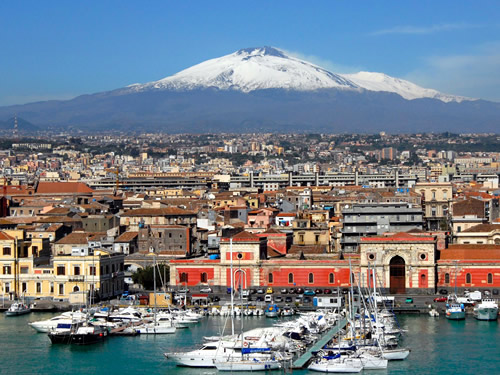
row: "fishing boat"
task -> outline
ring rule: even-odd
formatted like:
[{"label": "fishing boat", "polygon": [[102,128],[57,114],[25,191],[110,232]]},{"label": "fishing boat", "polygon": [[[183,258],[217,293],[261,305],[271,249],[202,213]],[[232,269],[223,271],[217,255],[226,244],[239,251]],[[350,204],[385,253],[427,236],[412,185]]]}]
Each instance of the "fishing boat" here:
[{"label": "fishing boat", "polygon": [[15,316],[27,314],[31,312],[31,308],[27,305],[25,303],[19,302],[15,301],[17,302],[12,303],[12,304],[6,312],[5,311],[6,316]]},{"label": "fishing boat", "polygon": [[474,311],[474,315],[477,320],[497,320],[498,316],[498,303],[494,300],[489,298],[485,298],[479,304],[475,306]]},{"label": "fishing boat", "polygon": [[266,308],[264,313],[266,317],[271,318],[275,318],[279,316],[280,312],[280,311],[279,307],[275,304],[268,304],[268,305]]},{"label": "fishing boat", "polygon": [[461,320],[465,319],[465,308],[464,304],[460,304],[456,302],[456,296],[451,295],[448,299],[448,301],[446,305],[446,318],[450,320]]}]

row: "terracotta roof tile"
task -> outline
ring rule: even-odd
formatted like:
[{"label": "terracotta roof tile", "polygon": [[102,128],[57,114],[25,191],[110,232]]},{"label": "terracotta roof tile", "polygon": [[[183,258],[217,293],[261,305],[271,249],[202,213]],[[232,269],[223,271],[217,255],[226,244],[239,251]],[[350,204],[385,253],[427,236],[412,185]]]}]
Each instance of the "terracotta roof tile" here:
[{"label": "terracotta roof tile", "polygon": [[0,231],[0,240],[14,240],[14,237],[13,237],[2,231]]},{"label": "terracotta roof tile", "polygon": [[497,225],[499,224],[480,224],[476,225],[463,231],[463,233],[472,232],[480,232],[487,233],[496,230],[500,230],[500,227]]},{"label": "terracotta roof tile", "polygon": [[36,192],[38,194],[81,194],[92,193],[95,191],[89,187],[85,183],[79,182],[39,182]]},{"label": "terracotta roof tile", "polygon": [[138,232],[125,232],[116,239],[115,242],[129,242],[133,240],[138,236]]}]

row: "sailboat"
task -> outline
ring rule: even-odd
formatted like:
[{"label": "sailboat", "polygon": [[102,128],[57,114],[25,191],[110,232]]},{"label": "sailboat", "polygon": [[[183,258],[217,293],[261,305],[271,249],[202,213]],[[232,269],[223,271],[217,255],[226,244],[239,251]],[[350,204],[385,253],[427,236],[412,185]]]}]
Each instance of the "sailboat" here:
[{"label": "sailboat", "polygon": [[154,257],[153,268],[154,295],[153,320],[136,327],[135,328],[136,331],[141,334],[172,334],[176,332],[176,326],[172,323],[172,319],[165,316],[158,318],[157,311],[156,296],[157,292],[156,279],[156,257]]},{"label": "sailboat", "polygon": [[456,262],[455,267],[455,294],[448,296],[446,307],[446,313],[445,315],[447,319],[452,320],[465,320],[465,307],[463,303],[458,303],[457,296],[457,269],[458,265]]}]

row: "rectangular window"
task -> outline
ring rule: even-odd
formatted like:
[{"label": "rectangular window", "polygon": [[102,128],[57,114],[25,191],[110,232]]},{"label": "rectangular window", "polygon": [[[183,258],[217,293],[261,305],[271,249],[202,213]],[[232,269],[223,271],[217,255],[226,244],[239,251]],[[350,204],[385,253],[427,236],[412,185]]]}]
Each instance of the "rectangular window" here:
[{"label": "rectangular window", "polygon": [[74,266],[74,275],[80,275],[80,266]]},{"label": "rectangular window", "polygon": [[11,248],[9,247],[4,247],[3,250],[3,255],[11,255]]},{"label": "rectangular window", "polygon": [[64,285],[65,284],[61,283],[59,285],[59,295],[63,295],[64,293]]},{"label": "rectangular window", "polygon": [[94,266],[90,266],[89,269],[89,274],[95,276],[96,274],[96,267]]},{"label": "rectangular window", "polygon": [[11,273],[11,266],[3,266],[3,274],[6,275],[10,275]]},{"label": "rectangular window", "polygon": [[65,275],[65,266],[57,266],[57,273],[55,274],[60,275]]},{"label": "rectangular window", "polygon": [[28,274],[29,272],[29,267],[21,267],[20,269],[20,273],[23,274]]},{"label": "rectangular window", "polygon": [[26,282],[22,282],[21,287],[22,293],[26,293],[27,291],[27,284]]},{"label": "rectangular window", "polygon": [[50,283],[50,294],[54,294],[54,284],[52,283]]},{"label": "rectangular window", "polygon": [[36,293],[39,294],[41,293],[42,286],[40,282],[37,282],[36,285]]}]

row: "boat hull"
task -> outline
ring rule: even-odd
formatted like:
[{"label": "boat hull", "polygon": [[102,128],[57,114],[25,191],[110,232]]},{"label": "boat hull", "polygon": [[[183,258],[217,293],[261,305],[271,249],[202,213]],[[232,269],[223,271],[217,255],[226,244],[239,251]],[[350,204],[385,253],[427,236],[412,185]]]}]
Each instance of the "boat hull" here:
[{"label": "boat hull", "polygon": [[465,311],[451,312],[447,311],[446,314],[446,318],[450,320],[464,320],[465,318]]},{"label": "boat hull", "polygon": [[389,360],[403,360],[407,358],[410,352],[410,350],[406,349],[394,349],[390,350],[384,350],[382,354],[382,358]]},{"label": "boat hull", "polygon": [[16,316],[23,315],[27,314],[31,312],[31,309],[25,309],[27,310],[21,310],[11,311],[7,310],[5,313],[6,316]]},{"label": "boat hull", "polygon": [[261,361],[263,362],[258,361],[254,362],[250,361],[236,361],[232,362],[231,361],[227,362],[216,362],[215,365],[218,371],[267,371],[280,369],[281,365],[277,362],[267,362]]},{"label": "boat hull", "polygon": [[362,371],[363,367],[359,365],[354,365],[339,363],[328,364],[326,363],[314,363],[308,366],[308,370],[312,371],[328,373],[358,373]]},{"label": "boat hull", "polygon": [[477,309],[474,313],[477,320],[488,320],[486,321],[493,320],[497,320],[498,316],[498,308],[490,307],[492,308],[481,308]]}]

